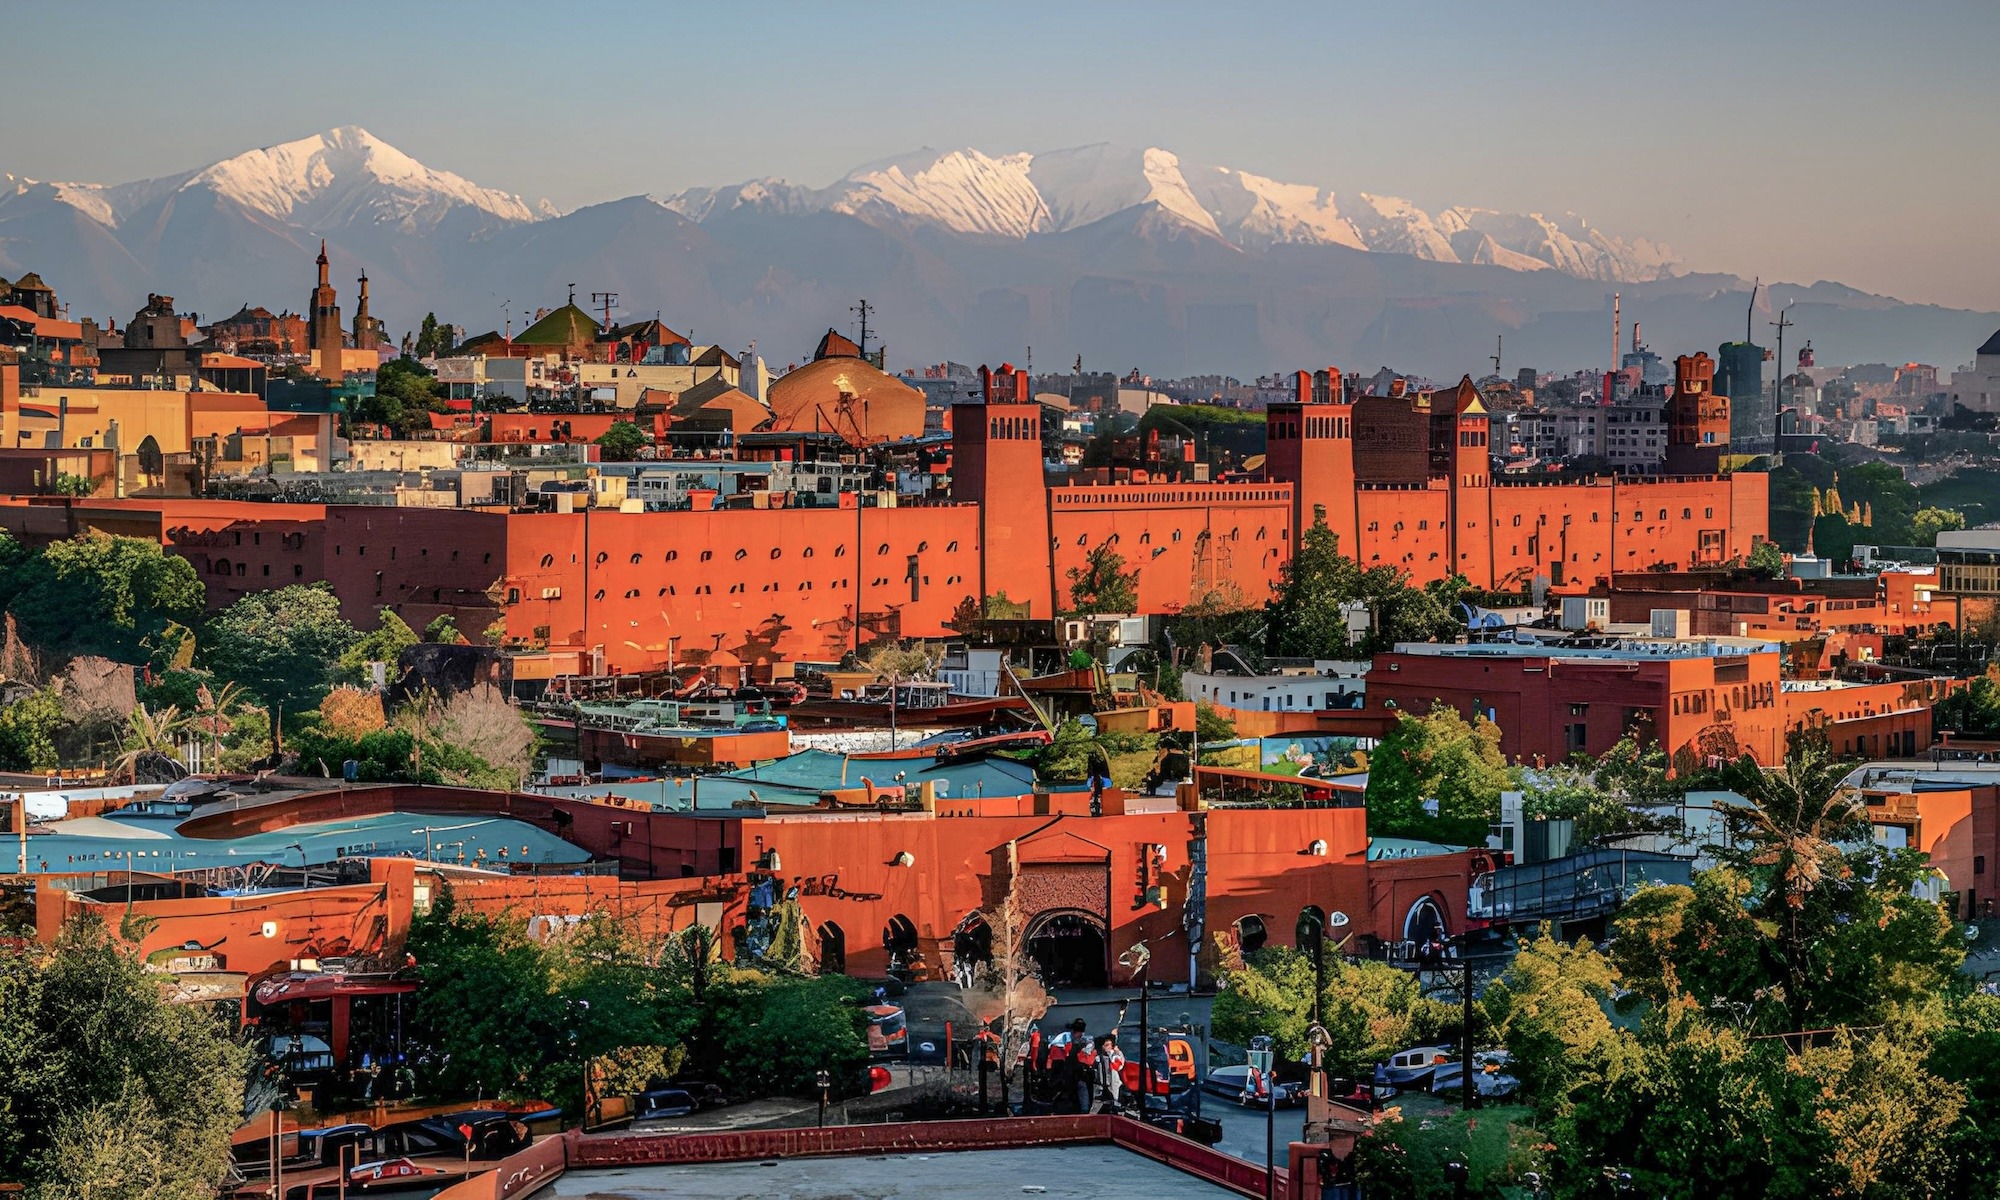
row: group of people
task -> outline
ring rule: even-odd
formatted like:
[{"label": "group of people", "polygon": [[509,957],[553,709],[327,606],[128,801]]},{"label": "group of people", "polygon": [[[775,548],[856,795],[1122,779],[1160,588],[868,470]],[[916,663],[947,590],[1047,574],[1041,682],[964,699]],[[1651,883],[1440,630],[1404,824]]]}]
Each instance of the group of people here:
[{"label": "group of people", "polygon": [[1085,1019],[1077,1018],[1065,1029],[1045,1040],[1038,1027],[1031,1032],[1025,1052],[1035,1095],[1059,1113],[1117,1112],[1124,1104],[1124,1071],[1126,1060],[1115,1033],[1089,1035]]}]

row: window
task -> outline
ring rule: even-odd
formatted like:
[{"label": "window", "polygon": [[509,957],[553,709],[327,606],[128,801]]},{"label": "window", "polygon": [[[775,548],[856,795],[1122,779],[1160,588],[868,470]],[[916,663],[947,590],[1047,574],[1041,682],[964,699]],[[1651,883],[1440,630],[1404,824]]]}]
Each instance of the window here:
[{"label": "window", "polygon": [[544,568],[552,567],[554,559],[552,554],[544,554],[540,561],[540,566]]},{"label": "window", "polygon": [[594,599],[600,601],[604,600],[606,596],[606,593],[604,589],[598,589],[594,594]]},{"label": "window", "polygon": [[303,578],[303,569],[302,565],[294,565],[293,569],[295,578]]}]

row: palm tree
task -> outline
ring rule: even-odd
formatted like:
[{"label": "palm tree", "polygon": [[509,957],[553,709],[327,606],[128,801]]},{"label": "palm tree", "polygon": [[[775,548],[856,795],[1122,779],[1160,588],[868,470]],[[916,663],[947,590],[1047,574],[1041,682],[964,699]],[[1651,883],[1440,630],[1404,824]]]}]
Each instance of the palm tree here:
[{"label": "palm tree", "polygon": [[230,714],[244,704],[247,694],[241,686],[234,682],[224,682],[213,691],[207,684],[202,684],[197,691],[197,727],[207,733],[209,750],[207,764],[209,771],[215,771],[219,758],[219,739],[220,731]]},{"label": "palm tree", "polygon": [[1766,771],[1746,754],[1727,770],[1727,783],[1747,801],[1736,844],[1719,856],[1748,872],[1763,885],[1756,907],[1774,931],[1775,948],[1787,978],[1787,1003],[1796,1021],[1804,1016],[1811,935],[1801,924],[1809,900],[1824,884],[1849,874],[1842,844],[1867,831],[1868,821],[1861,793],[1846,783],[1853,765],[1835,756],[1822,731],[1803,730],[1789,736],[1783,765]]},{"label": "palm tree", "polygon": [[188,723],[176,705],[170,705],[154,711],[140,702],[128,718],[122,753],[111,765],[113,779],[123,776],[136,783],[140,766],[149,759],[159,756],[173,762],[179,747],[179,737]]}]

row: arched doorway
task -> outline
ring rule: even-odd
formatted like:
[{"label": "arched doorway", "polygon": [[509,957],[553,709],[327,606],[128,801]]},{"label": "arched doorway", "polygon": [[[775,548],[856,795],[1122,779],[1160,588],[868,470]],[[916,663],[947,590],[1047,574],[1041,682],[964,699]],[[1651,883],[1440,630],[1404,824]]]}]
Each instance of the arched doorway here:
[{"label": "arched doorway", "polygon": [[952,971],[962,986],[969,986],[981,966],[992,961],[992,930],[983,915],[974,912],[962,920],[953,935],[952,952]]},{"label": "arched doorway", "polygon": [[818,932],[819,940],[818,962],[820,974],[846,974],[845,933],[837,923],[829,921],[821,925]]},{"label": "arched doorway", "polygon": [[1434,942],[1439,943],[1448,941],[1451,936],[1442,910],[1431,895],[1425,895],[1415,902],[1406,915],[1404,927],[1404,940],[1415,944],[1420,947]]},{"label": "arched doorway", "polygon": [[1268,940],[1268,931],[1261,916],[1253,914],[1240,918],[1235,922],[1240,952],[1247,955],[1262,949]]},{"label": "arched doorway", "polygon": [[908,968],[918,954],[918,934],[913,922],[906,916],[900,913],[891,917],[884,928],[882,938],[884,948],[888,951],[888,970],[892,973]]},{"label": "arched doorway", "polygon": [[1045,987],[1108,987],[1107,938],[1101,918],[1079,910],[1060,910],[1040,915],[1030,924],[1025,941],[1027,951]]}]

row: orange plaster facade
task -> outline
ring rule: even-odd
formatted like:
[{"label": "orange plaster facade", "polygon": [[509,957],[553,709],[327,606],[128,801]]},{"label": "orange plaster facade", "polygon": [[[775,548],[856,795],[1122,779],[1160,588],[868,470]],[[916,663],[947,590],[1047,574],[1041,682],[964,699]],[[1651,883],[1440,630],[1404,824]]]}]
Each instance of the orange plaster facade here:
[{"label": "orange plaster facade", "polygon": [[167,500],[0,503],[0,526],[37,541],[95,529],[155,538],[194,563],[216,608],[254,590],[324,580],[337,591],[348,619],[371,628],[385,606],[419,629],[441,614],[514,648],[576,652],[602,671],[642,670],[727,651],[746,662],[832,659],[879,638],[941,638],[961,603],[1003,594],[1043,620],[1067,606],[1070,574],[1107,546],[1137,575],[1140,611],[1167,614],[1212,596],[1254,605],[1268,599],[1304,526],[1322,516],[1363,566],[1395,566],[1419,584],[1458,573],[1480,588],[1523,589],[1539,575],[1559,584],[1608,578],[1613,572],[1715,565],[1746,554],[1766,533],[1767,476],[1756,474],[1562,484],[1496,484],[1488,473],[1487,414],[1470,382],[1436,393],[1352,399],[1337,369],[1299,375],[1296,401],[1270,407],[1263,481],[1046,486],[1041,410],[1022,371],[986,371],[983,402],[954,406],[951,502],[877,508],[846,497],[838,508],[546,513]]}]

